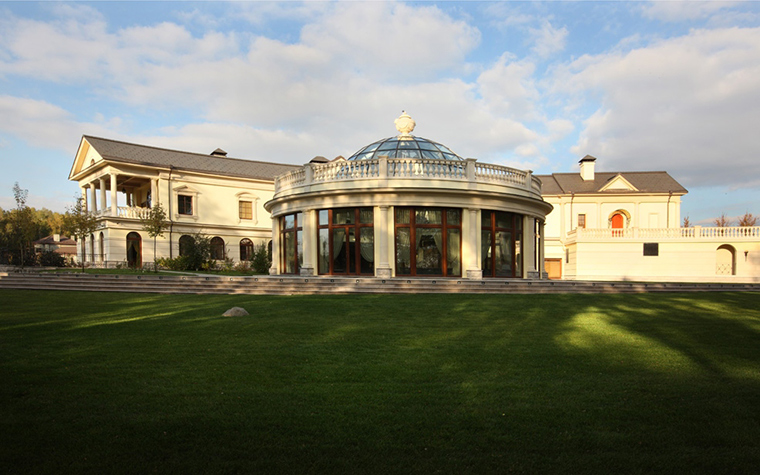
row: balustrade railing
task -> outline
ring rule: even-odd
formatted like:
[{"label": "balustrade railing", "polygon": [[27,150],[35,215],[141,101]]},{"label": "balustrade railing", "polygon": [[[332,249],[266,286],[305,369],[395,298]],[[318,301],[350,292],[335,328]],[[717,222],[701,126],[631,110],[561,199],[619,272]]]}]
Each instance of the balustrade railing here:
[{"label": "balustrade railing", "polygon": [[332,162],[324,164],[309,164],[298,170],[280,176],[275,179],[275,193],[310,184],[363,179],[437,179],[501,184],[525,189],[540,194],[541,190],[541,181],[528,172],[498,165],[478,163],[473,159],[461,161],[404,158],[392,159],[379,158],[371,160],[347,161]]},{"label": "balustrade railing", "polygon": [[760,226],[754,227],[704,227],[696,226],[687,228],[633,228],[619,229],[603,228],[599,229],[589,228],[578,228],[567,233],[567,237],[579,241],[622,240],[651,240],[655,241],[666,240],[713,240],[717,239],[724,240],[760,240]]}]

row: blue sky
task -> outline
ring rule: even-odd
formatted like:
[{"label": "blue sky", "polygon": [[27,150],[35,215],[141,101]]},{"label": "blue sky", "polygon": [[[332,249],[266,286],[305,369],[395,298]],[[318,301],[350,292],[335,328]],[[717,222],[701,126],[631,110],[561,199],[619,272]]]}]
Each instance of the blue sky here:
[{"label": "blue sky", "polygon": [[537,174],[578,171],[578,160],[587,154],[597,157],[598,171],[666,170],[690,191],[683,199],[682,215],[707,226],[721,212],[733,218],[748,211],[760,215],[760,79],[760,3],[730,1],[574,2],[0,2],[0,208],[14,208],[13,183],[29,190],[29,205],[62,211],[73,202],[78,186],[66,180],[80,139],[84,134],[203,153],[222,147],[231,157],[301,164],[316,156],[348,156],[366,144],[396,134],[393,121],[404,109],[417,121],[416,134],[445,144],[462,156],[533,170]]}]

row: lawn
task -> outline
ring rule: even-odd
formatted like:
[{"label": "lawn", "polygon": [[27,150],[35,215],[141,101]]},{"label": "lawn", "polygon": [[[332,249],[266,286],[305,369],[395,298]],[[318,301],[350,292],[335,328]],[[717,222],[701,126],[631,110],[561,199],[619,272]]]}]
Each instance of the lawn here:
[{"label": "lawn", "polygon": [[[760,294],[750,293],[595,295],[189,296],[0,290],[0,473],[162,473],[410,473],[756,473],[760,464]],[[232,305],[251,311],[250,317],[220,317]]]}]

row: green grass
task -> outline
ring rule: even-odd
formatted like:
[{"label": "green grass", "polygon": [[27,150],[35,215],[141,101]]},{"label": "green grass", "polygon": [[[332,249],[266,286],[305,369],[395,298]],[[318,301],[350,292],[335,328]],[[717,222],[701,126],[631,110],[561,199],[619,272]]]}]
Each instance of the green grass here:
[{"label": "green grass", "polygon": [[[0,473],[381,473],[756,473],[760,463],[760,294],[746,293],[583,295],[198,296],[0,290]],[[219,315],[234,305],[251,311],[250,317],[225,318]]]}]

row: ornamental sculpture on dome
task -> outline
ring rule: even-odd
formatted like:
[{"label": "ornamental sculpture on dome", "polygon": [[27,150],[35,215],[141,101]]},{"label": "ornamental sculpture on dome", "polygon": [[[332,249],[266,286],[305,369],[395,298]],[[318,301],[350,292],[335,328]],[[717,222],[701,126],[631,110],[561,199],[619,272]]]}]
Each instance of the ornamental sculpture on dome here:
[{"label": "ornamental sculpture on dome", "polygon": [[399,138],[403,139],[412,137],[411,133],[414,129],[416,125],[415,121],[404,111],[402,111],[402,115],[397,118],[394,122],[398,131],[400,132]]}]

